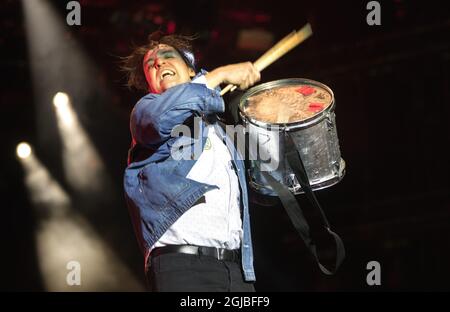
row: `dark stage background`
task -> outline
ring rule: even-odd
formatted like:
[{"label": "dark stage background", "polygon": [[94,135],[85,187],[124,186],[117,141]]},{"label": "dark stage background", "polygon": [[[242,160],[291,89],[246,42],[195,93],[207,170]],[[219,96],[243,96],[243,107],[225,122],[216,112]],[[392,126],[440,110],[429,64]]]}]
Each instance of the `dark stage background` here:
[{"label": "dark stage background", "polygon": [[[337,124],[341,153],[347,164],[347,174],[340,183],[317,194],[334,229],[344,240],[348,256],[336,276],[324,276],[312,260],[279,202],[269,207],[253,205],[251,209],[258,291],[346,291],[449,290],[450,266],[450,212],[449,191],[450,157],[448,149],[450,129],[450,16],[443,1],[413,1],[399,0],[381,1],[381,26],[369,26],[366,22],[368,1],[215,1],[199,0],[143,1],[81,0],[81,26],[66,25],[66,1],[31,1],[35,7],[25,14],[24,2],[7,0],[0,3],[1,137],[2,146],[1,161],[1,289],[8,291],[81,290],[142,290],[144,286],[142,258],[135,239],[122,191],[122,177],[130,141],[128,118],[133,105],[143,95],[124,88],[125,79],[118,68],[118,57],[128,55],[132,43],[141,44],[150,32],[158,29],[198,35],[195,46],[200,65],[207,70],[233,62],[254,61],[270,46],[264,45],[264,38],[272,38],[272,43],[310,21],[314,33],[312,37],[262,72],[262,82],[295,77],[314,79],[328,85],[335,93]],[[68,93],[81,125],[95,148],[106,172],[100,189],[83,192],[72,185],[64,173],[63,142],[58,129],[51,99],[60,89]],[[62,246],[48,243],[51,239],[69,237],[74,229],[68,226],[52,232],[48,227],[51,213],[42,202],[35,204],[25,181],[27,175],[16,155],[16,145],[22,141],[29,141],[37,158],[71,200],[69,218],[75,214],[92,230],[82,239],[97,238],[96,244],[75,239],[63,241]],[[82,286],[64,286],[65,281],[51,281],[62,272],[67,273],[66,262],[48,262],[57,253],[64,253],[65,248],[76,251],[67,258],[77,260],[76,249],[92,255],[92,262],[81,261]],[[43,3],[55,12],[59,28],[38,32],[37,26],[26,28],[27,17],[37,12]],[[381,266],[381,285],[369,286],[366,281],[369,261],[378,261]],[[303,197],[298,197],[320,239],[318,216]],[[75,63],[75,50],[81,51],[83,62]],[[249,30],[254,32],[246,39],[239,41],[240,35]],[[35,25],[45,24],[48,20],[41,15]],[[227,103],[240,94],[226,95]],[[331,257],[333,249],[325,249],[325,257]],[[36,52],[40,45],[44,46],[46,53]],[[84,70],[85,76],[77,76],[77,70]],[[47,236],[37,237],[43,230]]]}]

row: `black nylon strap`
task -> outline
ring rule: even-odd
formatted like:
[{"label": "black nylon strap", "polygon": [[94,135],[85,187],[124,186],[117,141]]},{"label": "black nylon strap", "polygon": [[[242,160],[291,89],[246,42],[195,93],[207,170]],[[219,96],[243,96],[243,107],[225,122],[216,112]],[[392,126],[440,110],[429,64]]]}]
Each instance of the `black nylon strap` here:
[{"label": "black nylon strap", "polygon": [[[297,177],[308,199],[314,207],[316,207],[320,212],[324,226],[327,232],[333,236],[336,247],[336,259],[334,269],[328,269],[320,263],[316,246],[310,236],[310,228],[296,198],[286,185],[273,178],[270,172],[260,170],[261,173],[278,196],[290,219],[302,239],[316,261],[320,269],[324,274],[331,275],[335,274],[345,257],[345,249],[342,241],[340,237],[330,229],[329,223],[317,199],[310,186],[309,181],[304,166],[293,141],[289,134],[286,132],[286,151],[289,164]],[[255,162],[255,165],[259,167],[259,163]],[[246,139],[246,146],[249,140]]]},{"label": "black nylon strap", "polygon": [[[310,185],[306,170],[304,166],[295,144],[291,136],[288,132],[285,132],[285,139],[286,155],[288,162],[291,167],[308,199],[315,208],[319,210],[323,224],[327,232],[333,236],[336,247],[336,258],[334,270],[327,270],[320,262],[317,253],[315,245],[311,243],[309,232],[304,230],[304,226],[300,223],[296,222],[291,218],[292,221],[316,260],[323,273],[331,275],[335,273],[341,264],[345,257],[345,250],[343,242],[339,236],[331,230],[330,226],[325,214],[320,205]],[[300,216],[304,218],[301,209],[298,204],[294,205],[287,202],[285,206],[283,202],[283,205],[288,213],[289,214],[293,214],[297,211]],[[282,196],[289,196],[284,192]],[[289,192],[290,196],[294,197],[290,191]],[[276,182],[281,185],[278,181],[272,178]],[[288,189],[285,185],[281,186]],[[283,200],[280,195],[280,199]]]},{"label": "black nylon strap", "polygon": [[238,90],[237,90],[233,92],[233,95],[228,102],[227,108],[228,108],[235,125],[239,123],[239,106],[241,97],[243,93],[242,91]]}]

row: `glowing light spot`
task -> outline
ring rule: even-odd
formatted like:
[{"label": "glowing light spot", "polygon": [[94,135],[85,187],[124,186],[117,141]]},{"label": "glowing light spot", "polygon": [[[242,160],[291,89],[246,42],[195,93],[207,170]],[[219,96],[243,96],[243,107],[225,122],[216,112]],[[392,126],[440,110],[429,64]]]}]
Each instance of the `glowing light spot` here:
[{"label": "glowing light spot", "polygon": [[62,122],[67,125],[72,125],[74,121],[73,119],[74,119],[72,110],[70,106],[70,102],[69,98],[67,94],[63,92],[59,92],[54,96],[53,101],[54,106],[57,108],[57,112]]},{"label": "glowing light spot", "polygon": [[69,103],[69,98],[67,94],[63,92],[57,92],[53,98],[53,103],[56,108],[58,108],[58,109],[68,105]]},{"label": "glowing light spot", "polygon": [[24,159],[29,157],[30,156],[32,151],[30,145],[27,143],[23,142],[19,144],[18,145],[16,151],[18,157]]}]

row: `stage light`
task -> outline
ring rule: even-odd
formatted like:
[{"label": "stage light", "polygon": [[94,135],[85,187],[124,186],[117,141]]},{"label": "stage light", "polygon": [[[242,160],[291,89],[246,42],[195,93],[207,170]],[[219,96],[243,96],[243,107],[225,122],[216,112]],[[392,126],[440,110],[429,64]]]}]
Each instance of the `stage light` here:
[{"label": "stage light", "polygon": [[63,123],[68,126],[72,126],[74,122],[74,113],[72,109],[70,104],[70,100],[67,94],[63,92],[57,92],[53,98],[53,103],[57,110],[58,115],[59,119]]},{"label": "stage light", "polygon": [[[50,152],[58,152],[55,148],[55,141],[61,139],[63,147],[63,165],[68,184],[81,193],[90,194],[96,193],[100,196],[107,193],[105,189],[108,177],[104,164],[83,125],[79,118],[79,113],[86,117],[91,122],[96,122],[89,114],[86,106],[92,99],[96,98],[100,89],[97,83],[98,72],[97,67],[85,52],[74,36],[69,36],[66,20],[61,18],[48,0],[33,1],[23,0],[23,6],[30,64],[33,85],[35,96],[37,128],[37,141],[42,148]],[[55,132],[55,115],[59,132]]]},{"label": "stage light", "polygon": [[59,109],[60,108],[68,105],[69,101],[69,98],[67,94],[63,92],[57,92],[53,98],[53,103],[55,107]]},{"label": "stage light", "polygon": [[18,157],[23,159],[28,158],[31,154],[32,151],[30,146],[28,143],[24,142],[18,144],[16,150],[17,155]]},{"label": "stage light", "polygon": [[66,93],[58,92],[53,99],[53,104],[56,109],[56,113],[58,127],[63,146],[63,164],[68,182],[76,189],[84,193],[101,192],[106,182],[104,167],[103,163],[90,139],[78,119],[76,112],[75,112],[70,98]]},{"label": "stage light", "polygon": [[60,16],[49,0],[42,0],[36,1],[22,0],[24,15],[24,24],[27,37],[28,57],[32,79],[36,120],[36,142],[48,151],[55,151],[55,146],[54,142],[59,139],[54,127],[55,118],[52,110],[56,108],[62,120],[70,125],[73,121],[68,107],[77,112],[86,113],[86,105],[100,90],[97,86],[98,67],[85,52],[83,48],[75,37],[71,35],[70,28],[66,23],[66,19]]},{"label": "stage light", "polygon": [[[36,230],[36,249],[39,265],[42,275],[42,280],[47,291],[139,291],[143,290],[142,285],[135,279],[130,271],[101,237],[96,232],[85,218],[74,209],[71,197],[34,154],[30,154],[26,159],[18,158],[24,170],[25,183],[31,202],[35,209],[35,214],[38,218]],[[68,263],[75,262],[80,264],[81,270],[80,284],[75,286],[67,283],[67,277],[70,272]]]},{"label": "stage light", "polygon": [[[56,12],[49,0],[22,0],[22,7],[24,11],[24,24],[27,36],[27,43],[34,95],[36,119],[36,141],[40,148],[48,153],[60,152],[59,145],[54,141],[62,140],[62,163],[66,180],[64,184],[53,178],[50,171],[39,161],[33,152],[27,159],[18,158],[24,168],[26,184],[35,210],[36,220],[36,250],[42,281],[47,291],[127,291],[142,290],[142,285],[134,278],[133,274],[96,231],[90,222],[96,216],[95,209],[102,209],[106,207],[86,200],[86,192],[102,200],[111,194],[105,188],[108,182],[102,161],[78,117],[77,112],[91,121],[87,108],[102,90],[97,81],[98,69],[71,33],[65,18]],[[81,265],[81,286],[72,286],[67,284],[68,264],[76,261]],[[90,220],[86,219],[85,211],[90,211]],[[58,172],[58,166],[53,165],[52,172]],[[70,194],[66,192],[63,185],[70,188]],[[57,132],[53,123],[57,122]]]}]

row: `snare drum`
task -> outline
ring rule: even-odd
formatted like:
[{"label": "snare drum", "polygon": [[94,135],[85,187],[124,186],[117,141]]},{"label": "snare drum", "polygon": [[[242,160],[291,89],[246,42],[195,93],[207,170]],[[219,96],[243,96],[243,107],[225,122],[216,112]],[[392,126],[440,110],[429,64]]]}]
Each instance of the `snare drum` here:
[{"label": "snare drum", "polygon": [[332,90],[324,84],[312,80],[293,78],[274,81],[262,84],[249,89],[242,97],[239,105],[240,117],[248,132],[249,136],[249,151],[250,164],[249,170],[249,184],[258,192],[265,195],[277,196],[260,171],[268,171],[276,180],[285,185],[295,194],[304,193],[285,156],[285,136],[286,132],[290,135],[303,162],[312,189],[317,190],[332,186],[340,181],[345,173],[345,162],[341,157],[337,134],[334,109],[335,105],[334,96]]}]

